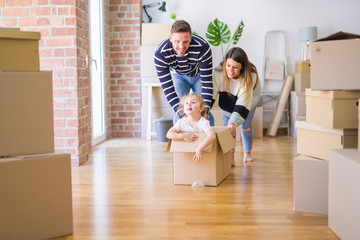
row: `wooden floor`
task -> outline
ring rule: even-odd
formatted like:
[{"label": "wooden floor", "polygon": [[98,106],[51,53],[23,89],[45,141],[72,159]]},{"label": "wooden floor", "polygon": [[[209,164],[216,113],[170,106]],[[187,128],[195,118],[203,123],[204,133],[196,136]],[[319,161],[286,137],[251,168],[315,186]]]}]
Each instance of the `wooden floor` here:
[{"label": "wooden floor", "polygon": [[339,239],[328,227],[327,215],[320,215],[297,212],[293,212],[293,159],[296,154],[296,139],[285,135],[273,138],[266,137],[255,139],[253,152],[254,162],[244,166],[241,161],[242,157],[241,143],[237,142],[236,155],[237,165],[229,176],[217,187],[193,188],[189,186],[172,185],[172,154],[165,152],[166,143],[160,143],[155,140],[149,141],[142,139],[113,139],[94,147],[88,162],[82,166],[72,168],[73,188],[74,235],[57,239],[116,239],[137,240],[147,239],[151,240],[184,239],[264,239],[268,240],[293,239]]}]

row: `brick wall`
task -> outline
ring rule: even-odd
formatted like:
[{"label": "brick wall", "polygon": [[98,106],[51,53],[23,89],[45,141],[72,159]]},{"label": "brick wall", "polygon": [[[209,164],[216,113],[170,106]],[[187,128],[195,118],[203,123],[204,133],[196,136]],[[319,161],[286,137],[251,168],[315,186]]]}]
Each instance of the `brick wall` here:
[{"label": "brick wall", "polygon": [[[55,135],[55,148],[57,152],[67,152],[72,154],[72,166],[78,166],[87,161],[88,155],[91,148],[91,94],[89,70],[85,68],[85,58],[89,51],[88,31],[89,27],[88,0],[0,0],[0,27],[18,27],[22,30],[41,32],[40,49],[40,64],[41,70],[53,70],[54,119]],[[104,0],[105,34],[105,68],[106,134],[107,138],[116,137],[140,137],[141,133],[140,68],[140,20],[141,0]]]},{"label": "brick wall", "polygon": [[110,22],[109,20],[111,38],[110,43],[110,66],[111,78],[110,82],[111,102],[111,121],[112,137],[141,137],[141,92],[140,69],[140,50],[141,0],[110,0]]}]

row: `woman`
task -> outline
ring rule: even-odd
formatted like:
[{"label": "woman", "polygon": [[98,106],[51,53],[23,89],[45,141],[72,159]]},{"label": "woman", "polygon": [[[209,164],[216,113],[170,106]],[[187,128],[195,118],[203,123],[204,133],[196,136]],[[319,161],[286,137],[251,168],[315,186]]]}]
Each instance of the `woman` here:
[{"label": "woman", "polygon": [[[252,120],[254,116],[256,105],[260,98],[261,94],[261,87],[258,76],[256,67],[249,61],[247,55],[243,49],[234,46],[225,56],[222,69],[219,67],[215,68],[213,84],[213,104],[218,96],[218,104],[222,111],[222,117],[223,125],[229,127],[232,134],[235,138],[236,127],[240,126],[244,152],[243,163],[252,162],[253,160],[251,154],[253,139],[252,124]],[[234,153],[236,150],[232,149],[232,166],[235,166]]]}]

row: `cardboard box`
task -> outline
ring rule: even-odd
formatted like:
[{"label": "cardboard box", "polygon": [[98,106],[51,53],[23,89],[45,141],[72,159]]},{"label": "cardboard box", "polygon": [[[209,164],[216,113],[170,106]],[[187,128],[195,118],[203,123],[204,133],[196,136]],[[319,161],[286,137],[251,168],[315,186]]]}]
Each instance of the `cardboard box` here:
[{"label": "cardboard box", "polygon": [[325,38],[319,39],[310,44],[311,50],[311,88],[314,90],[360,90],[360,40],[359,42],[360,35],[341,32],[339,32]]},{"label": "cardboard box", "polygon": [[359,123],[358,128],[358,150],[360,153],[360,98],[358,101],[358,125]]},{"label": "cardboard box", "polygon": [[168,24],[150,23],[142,23],[141,36],[141,45],[153,45],[158,46],[161,42],[169,37],[172,24]]},{"label": "cardboard box", "polygon": [[305,91],[306,88],[310,88],[310,72],[299,72],[294,74],[294,90],[297,92],[301,92]]},{"label": "cardboard box", "polygon": [[360,233],[359,222],[360,224],[360,193],[359,189],[360,175],[360,153],[355,149],[346,149],[342,150],[330,150],[329,171],[329,209],[328,224],[332,231],[334,231],[340,239],[356,240],[359,239]]},{"label": "cardboard box", "polygon": [[293,206],[295,211],[306,212],[320,214],[328,214],[328,196],[329,162],[323,160],[301,155],[294,158],[293,174],[294,182],[293,180],[294,187],[293,191],[294,199]]},{"label": "cardboard box", "polygon": [[305,96],[305,92],[301,92],[291,91],[290,110],[290,115],[297,116],[305,116],[306,114],[306,105]]},{"label": "cardboard box", "polygon": [[311,122],[305,121],[296,121],[297,133],[297,153],[300,154],[326,160],[329,160],[329,150],[333,149],[356,148],[358,144],[357,141],[358,137],[358,133],[357,129],[332,129],[326,128]]},{"label": "cardboard box", "polygon": [[14,71],[18,70],[31,71],[40,71],[39,56],[39,48],[40,32],[31,32],[19,31],[18,29],[0,28],[0,70],[7,70]]},{"label": "cardboard box", "polygon": [[298,73],[305,73],[310,72],[310,60],[305,60],[307,61],[296,61],[295,66],[295,72]]},{"label": "cardboard box", "polygon": [[53,115],[52,78],[52,72],[14,72],[0,71],[0,110],[1,114],[0,135],[0,156],[27,154],[49,153],[54,152],[54,138]]},{"label": "cardboard box", "polygon": [[306,89],[305,93],[306,95],[306,120],[310,122],[316,123],[325,127],[339,129],[339,128],[350,129],[358,129],[358,123],[357,108],[356,103],[360,95],[360,91],[314,91],[310,89]]},{"label": "cardboard box", "polygon": [[140,46],[140,50],[141,72],[141,77],[144,78],[144,77],[149,78],[155,78],[157,83],[160,83],[155,66],[154,61],[154,55],[156,50],[158,46],[156,45],[149,45],[151,46],[143,45],[145,46]]},{"label": "cardboard box", "polygon": [[0,159],[0,190],[1,194],[0,203],[0,239],[14,240],[23,239],[48,239],[65,235],[72,234],[73,230],[72,213],[72,196],[71,173],[71,165],[70,154],[44,154],[40,155],[31,155]]},{"label": "cardboard box", "polygon": [[214,142],[202,155],[202,160],[198,163],[192,159],[194,155],[193,151],[206,137],[205,133],[196,133],[199,135],[199,139],[195,142],[187,142],[183,140],[170,140],[166,150],[173,153],[173,178],[174,184],[179,184],[190,185],[199,180],[208,186],[217,186],[231,173],[231,149],[235,147],[236,145],[235,139],[233,138],[229,129],[225,127],[213,127],[216,134],[216,138]]}]

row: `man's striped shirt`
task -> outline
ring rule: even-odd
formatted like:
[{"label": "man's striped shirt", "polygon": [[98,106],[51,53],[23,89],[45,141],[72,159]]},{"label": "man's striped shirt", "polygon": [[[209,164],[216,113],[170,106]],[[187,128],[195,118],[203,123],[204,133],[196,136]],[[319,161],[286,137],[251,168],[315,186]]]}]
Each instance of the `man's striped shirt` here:
[{"label": "man's striped shirt", "polygon": [[201,75],[202,91],[201,96],[203,97],[206,107],[206,112],[208,112],[211,106],[213,90],[212,77],[213,72],[212,63],[212,53],[209,45],[202,37],[193,34],[188,50],[183,57],[178,57],[169,38],[160,44],[155,53],[154,62],[161,85],[167,100],[174,111],[179,114],[179,102],[180,100],[175,90],[170,72],[170,68],[180,74],[190,76]]}]

